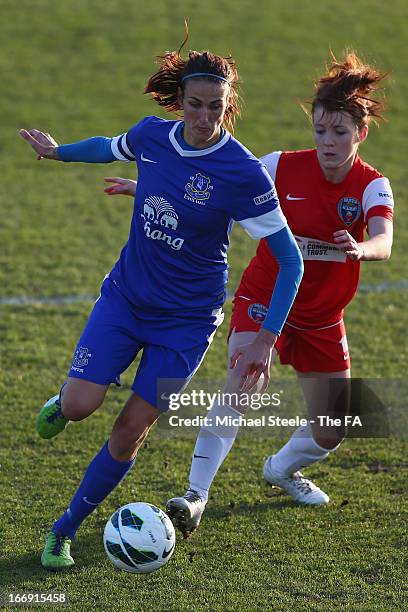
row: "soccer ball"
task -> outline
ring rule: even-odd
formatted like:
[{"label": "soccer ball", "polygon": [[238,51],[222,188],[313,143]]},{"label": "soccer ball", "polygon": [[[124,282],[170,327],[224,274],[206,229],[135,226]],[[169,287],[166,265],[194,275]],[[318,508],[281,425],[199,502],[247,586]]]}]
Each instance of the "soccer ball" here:
[{"label": "soccer ball", "polygon": [[173,553],[175,545],[175,531],[172,523],[168,516],[160,509],[153,505],[148,503],[137,502],[128,504],[118,509],[110,518],[105,527],[103,540],[106,553],[108,557],[116,567],[127,572],[140,573],[148,573],[156,570],[163,566],[169,560]]}]

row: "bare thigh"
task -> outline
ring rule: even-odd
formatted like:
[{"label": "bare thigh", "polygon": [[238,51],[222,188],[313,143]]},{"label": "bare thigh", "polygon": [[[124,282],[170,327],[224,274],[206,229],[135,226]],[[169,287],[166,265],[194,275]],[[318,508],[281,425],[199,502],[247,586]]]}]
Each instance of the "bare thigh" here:
[{"label": "bare thigh", "polygon": [[[306,403],[308,411],[314,438],[318,444],[324,448],[333,448],[338,445],[345,436],[344,417],[348,414],[350,405],[351,374],[349,369],[343,371],[324,373],[303,373],[297,372],[298,378]],[[336,418],[340,424],[335,424]]]}]

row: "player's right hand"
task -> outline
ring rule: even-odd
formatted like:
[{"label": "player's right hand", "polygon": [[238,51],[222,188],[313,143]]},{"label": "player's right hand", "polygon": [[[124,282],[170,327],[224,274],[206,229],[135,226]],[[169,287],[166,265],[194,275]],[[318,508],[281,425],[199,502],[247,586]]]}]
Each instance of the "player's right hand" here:
[{"label": "player's right hand", "polygon": [[37,154],[37,159],[40,160],[44,158],[59,160],[58,153],[57,154],[58,143],[52,138],[50,134],[34,129],[28,130],[22,128],[19,132],[22,138],[28,142]]},{"label": "player's right hand", "polygon": [[260,393],[264,392],[269,384],[271,363],[276,353],[274,349],[274,345],[277,339],[277,335],[261,327],[252,343],[240,346],[231,357],[230,364],[231,369],[237,368],[241,379],[239,388],[241,392],[249,392],[255,389],[259,379],[263,374],[263,381]]},{"label": "player's right hand", "polygon": [[104,182],[113,184],[111,186],[105,187],[104,192],[108,195],[122,195],[135,196],[137,181],[132,180],[119,177],[105,177]]}]

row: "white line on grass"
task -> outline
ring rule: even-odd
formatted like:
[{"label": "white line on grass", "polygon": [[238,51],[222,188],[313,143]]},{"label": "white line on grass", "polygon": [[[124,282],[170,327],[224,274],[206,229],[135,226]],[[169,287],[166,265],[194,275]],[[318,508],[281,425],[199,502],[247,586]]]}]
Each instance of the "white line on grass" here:
[{"label": "white line on grass", "polygon": [[[96,296],[84,295],[48,296],[22,296],[0,297],[0,305],[28,306],[29,305],[68,305],[83,302],[95,302]],[[363,293],[383,293],[387,291],[403,289],[408,289],[408,280],[394,281],[384,282],[377,284],[361,284],[358,290]],[[228,294],[228,299],[232,299],[233,294]]]}]

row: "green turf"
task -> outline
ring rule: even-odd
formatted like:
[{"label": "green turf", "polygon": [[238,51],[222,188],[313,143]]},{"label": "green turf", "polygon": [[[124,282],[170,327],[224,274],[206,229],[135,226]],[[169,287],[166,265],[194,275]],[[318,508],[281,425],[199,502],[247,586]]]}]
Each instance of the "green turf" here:
[{"label": "green turf", "polygon": [[[258,610],[404,610],[407,594],[404,590],[406,546],[406,441],[401,438],[347,441],[328,461],[309,469],[334,500],[328,508],[300,509],[284,496],[274,496],[262,482],[260,471],[264,457],[278,448],[279,439],[241,436],[213,486],[208,510],[199,532],[189,541],[179,541],[171,562],[162,571],[145,577],[116,572],[103,552],[101,536],[105,522],[117,505],[142,499],[163,506],[167,498],[185,489],[193,439],[171,438],[155,429],[131,474],[81,530],[73,549],[76,567],[66,575],[47,575],[39,565],[42,542],[51,523],[64,509],[87,464],[109,434],[112,422],[128,394],[135,367],[125,375],[122,389],[112,389],[105,407],[85,422],[70,426],[58,440],[39,440],[33,428],[39,406],[58,389],[91,306],[85,303],[68,306],[0,307],[1,378],[0,465],[0,591],[65,591],[73,610]],[[237,136],[258,155],[274,150],[312,146],[310,129],[298,103],[313,93],[311,84],[327,58],[329,46],[338,54],[348,44],[390,73],[388,122],[372,130],[361,155],[391,178],[397,203],[394,253],[390,262],[363,264],[362,281],[369,283],[406,279],[408,229],[405,196],[406,113],[408,58],[405,52],[408,9],[404,0],[339,2],[225,0],[181,3],[118,1],[2,0],[0,25],[2,84],[0,107],[2,120],[1,159],[0,282],[3,296],[97,295],[101,279],[114,263],[127,236],[132,200],[107,198],[101,193],[104,175],[133,176],[133,165],[115,164],[107,167],[39,162],[16,133],[20,127],[39,127],[63,143],[95,134],[117,135],[146,115],[160,112],[141,92],[154,67],[152,56],[178,47],[184,35],[182,18],[189,15],[191,36],[188,47],[233,54],[241,70],[244,118],[237,125]],[[402,378],[407,370],[407,291],[358,294],[348,310],[346,320],[355,376],[388,380]],[[224,371],[227,324],[223,324],[200,371],[200,378],[221,381]],[[232,290],[255,247],[237,227],[232,236],[230,286]],[[288,369],[276,366],[275,377],[294,377]]]}]

